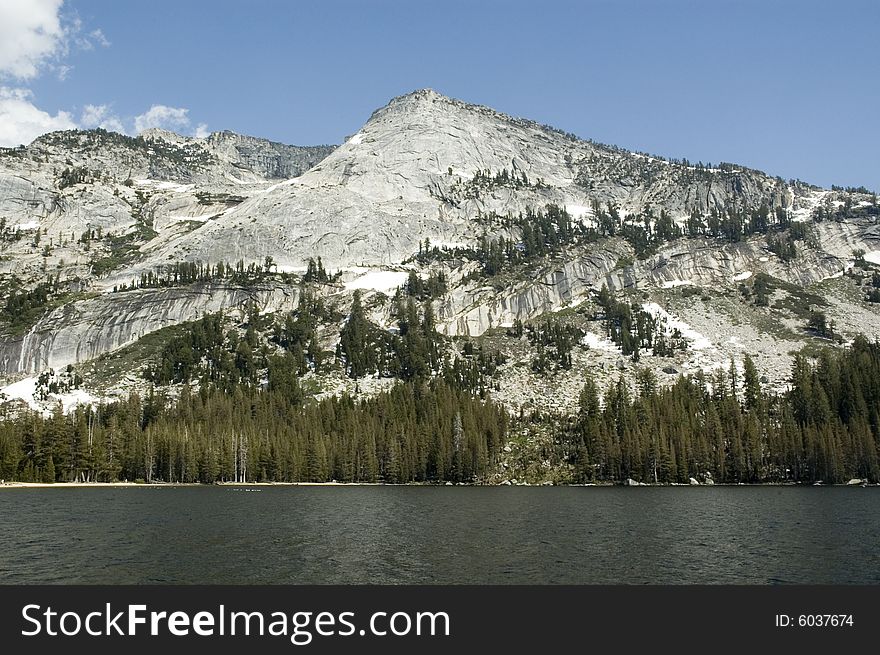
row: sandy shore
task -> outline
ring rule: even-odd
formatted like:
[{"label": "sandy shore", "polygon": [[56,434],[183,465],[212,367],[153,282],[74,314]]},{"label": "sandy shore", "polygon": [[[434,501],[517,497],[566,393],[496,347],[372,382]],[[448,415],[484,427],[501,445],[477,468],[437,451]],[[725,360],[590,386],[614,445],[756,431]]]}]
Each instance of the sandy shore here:
[{"label": "sandy shore", "polygon": [[40,483],[16,482],[5,482],[0,485],[0,489],[31,488],[88,488],[111,487],[136,487],[183,486],[193,486],[191,485],[179,485],[175,484],[149,485],[141,483],[127,482],[115,482],[111,483],[91,482],[87,483],[79,482],[57,483]]},{"label": "sandy shore", "polygon": [[48,483],[34,483],[13,481],[0,483],[0,489],[43,488],[68,489],[77,488],[127,488],[131,487],[144,488],[197,487],[275,487],[298,486],[444,486],[441,484],[423,483],[412,483],[404,485],[391,485],[387,483],[378,483],[356,482],[346,483],[336,482],[220,482],[212,484],[194,483],[165,483],[119,482],[70,482]]}]

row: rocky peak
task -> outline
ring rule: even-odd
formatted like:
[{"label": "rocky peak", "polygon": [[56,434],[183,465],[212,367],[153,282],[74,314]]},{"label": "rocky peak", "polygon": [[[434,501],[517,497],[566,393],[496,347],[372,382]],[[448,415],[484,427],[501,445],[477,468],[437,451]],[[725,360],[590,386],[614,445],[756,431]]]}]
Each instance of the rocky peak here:
[{"label": "rocky peak", "polygon": [[520,122],[524,124],[530,124],[526,121],[520,121],[488,107],[465,102],[439,93],[432,89],[426,88],[393,98],[388,104],[374,111],[364,128],[368,128],[371,124],[392,122],[398,125],[407,125],[421,129],[435,122],[440,126],[452,123],[475,123],[483,120],[492,121]]},{"label": "rocky peak", "polygon": [[[488,108],[447,97],[431,89],[422,89],[395,98],[372,114],[366,124],[320,166],[322,182],[334,184],[343,183],[368,196],[384,199],[395,197],[412,200],[423,199],[445,184],[471,180],[477,171],[517,170],[564,187],[572,183],[573,175],[565,164],[566,145],[558,134],[548,135],[536,124],[514,119]],[[581,142],[584,149],[591,147]]]},{"label": "rocky peak", "polygon": [[420,107],[427,107],[438,103],[451,103],[456,102],[451,98],[443,95],[430,88],[423,88],[393,98],[383,107],[379,108],[372,113],[371,118],[386,112],[393,111],[405,112],[417,110]]}]

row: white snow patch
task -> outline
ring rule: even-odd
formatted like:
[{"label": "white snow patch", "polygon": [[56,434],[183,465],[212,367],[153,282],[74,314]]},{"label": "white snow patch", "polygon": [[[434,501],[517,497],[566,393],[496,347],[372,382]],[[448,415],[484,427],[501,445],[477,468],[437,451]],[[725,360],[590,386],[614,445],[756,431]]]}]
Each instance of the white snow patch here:
[{"label": "white snow patch", "polygon": [[304,273],[308,270],[306,266],[298,266],[282,265],[278,264],[274,267],[278,273],[298,273],[296,274]]},{"label": "white snow patch", "polygon": [[760,262],[765,263],[769,261],[769,258],[765,256],[763,256],[759,258],[759,260]]},{"label": "white snow patch", "polygon": [[644,311],[659,319],[665,319],[667,333],[671,334],[676,328],[684,338],[691,342],[689,347],[693,350],[702,350],[712,347],[711,341],[703,335],[692,328],[686,323],[670,314],[657,303],[649,302],[642,305]]},{"label": "white snow patch", "polygon": [[801,222],[811,220],[813,212],[830,192],[828,191],[813,191],[805,198],[799,198],[798,200],[805,203],[805,205],[791,212],[791,220],[794,222]]},{"label": "white snow patch", "polygon": [[20,400],[26,403],[30,408],[41,412],[45,415],[50,415],[54,407],[61,402],[63,414],[68,414],[80,405],[92,405],[98,402],[98,398],[81,389],[74,390],[61,394],[48,394],[48,398],[44,401],[38,400],[35,396],[38,384],[38,377],[28,377],[6,386],[0,390],[4,400]]},{"label": "white snow patch", "polygon": [[677,287],[682,286],[689,286],[694,284],[691,280],[669,280],[664,282],[660,285],[664,289],[668,289]]},{"label": "white snow patch", "polygon": [[566,204],[565,207],[566,211],[574,218],[582,218],[588,216],[592,216],[592,208],[583,205],[573,204]]},{"label": "white snow patch", "polygon": [[297,178],[290,178],[267,187],[263,189],[258,190],[257,193],[263,194],[267,194],[273,192],[279,188],[285,186],[290,186],[302,181]]},{"label": "white snow patch", "polygon": [[865,253],[864,260],[871,263],[880,265],[880,250],[876,250],[878,251],[873,251]]},{"label": "white snow patch", "polygon": [[752,277],[753,273],[752,271],[745,271],[740,273],[735,274],[732,278],[734,282],[743,281],[748,279]]},{"label": "white snow patch", "polygon": [[40,224],[36,220],[31,222],[23,223],[18,224],[13,227],[13,230],[18,231],[33,230],[40,229]]},{"label": "white snow patch", "polygon": [[357,145],[362,143],[363,138],[363,134],[360,132],[358,132],[349,139],[348,143],[352,145]]},{"label": "white snow patch", "polygon": [[668,161],[661,159],[658,160],[657,158],[646,155],[639,153],[634,152],[630,152],[630,155],[635,156],[633,157],[644,159],[650,163],[657,161],[659,161],[663,164],[669,165]]},{"label": "white snow patch", "polygon": [[587,332],[582,340],[582,343],[591,349],[609,352],[620,352],[620,348],[609,339],[607,337],[603,337],[591,332]]},{"label": "white snow patch", "polygon": [[403,285],[406,281],[408,277],[408,273],[399,271],[383,271],[379,270],[369,272],[351,281],[345,283],[345,288],[349,290],[362,289],[379,291],[385,293],[392,291]]},{"label": "white snow patch", "polygon": [[53,399],[62,403],[62,413],[67,414],[75,410],[76,406],[83,405],[89,406],[98,403],[98,398],[81,389],[76,389],[64,394],[49,394],[50,401]]},{"label": "white snow patch", "polygon": [[133,180],[137,186],[149,187],[159,191],[169,191],[184,192],[191,189],[196,185],[192,184],[181,184],[169,181],[157,180],[147,178]]},{"label": "white snow patch", "polygon": [[563,304],[551,310],[554,313],[569,309],[573,309],[579,305],[581,300],[577,298],[573,298],[568,302]]},{"label": "white snow patch", "polygon": [[18,381],[0,389],[0,394],[11,400],[21,400],[25,402],[33,408],[36,408],[36,402],[34,396],[37,387],[38,377],[30,377]]}]

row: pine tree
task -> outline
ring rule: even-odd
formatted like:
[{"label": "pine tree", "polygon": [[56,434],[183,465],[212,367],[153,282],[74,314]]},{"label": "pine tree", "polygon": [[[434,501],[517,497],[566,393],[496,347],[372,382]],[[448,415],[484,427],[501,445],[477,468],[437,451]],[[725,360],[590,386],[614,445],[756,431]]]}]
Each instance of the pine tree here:
[{"label": "pine tree", "polygon": [[51,453],[48,457],[45,468],[43,472],[42,482],[47,483],[56,483],[56,472],[55,468],[54,459]]},{"label": "pine tree", "polygon": [[761,386],[758,371],[751,357],[747,354],[744,358],[743,364],[744,370],[744,377],[743,382],[745,407],[749,410],[753,410],[758,409],[762,396]]}]

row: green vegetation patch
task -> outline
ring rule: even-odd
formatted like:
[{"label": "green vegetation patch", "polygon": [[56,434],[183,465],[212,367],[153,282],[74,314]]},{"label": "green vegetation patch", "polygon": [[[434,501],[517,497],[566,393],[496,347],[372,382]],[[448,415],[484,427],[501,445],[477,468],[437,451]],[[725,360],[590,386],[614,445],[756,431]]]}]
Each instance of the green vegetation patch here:
[{"label": "green vegetation patch", "polygon": [[6,286],[6,298],[0,309],[0,322],[5,333],[14,336],[19,336],[25,334],[45,315],[51,311],[65,304],[90,297],[90,294],[68,291],[67,282],[63,283],[56,277],[40,283],[32,289],[25,289],[18,278],[13,277]]}]

